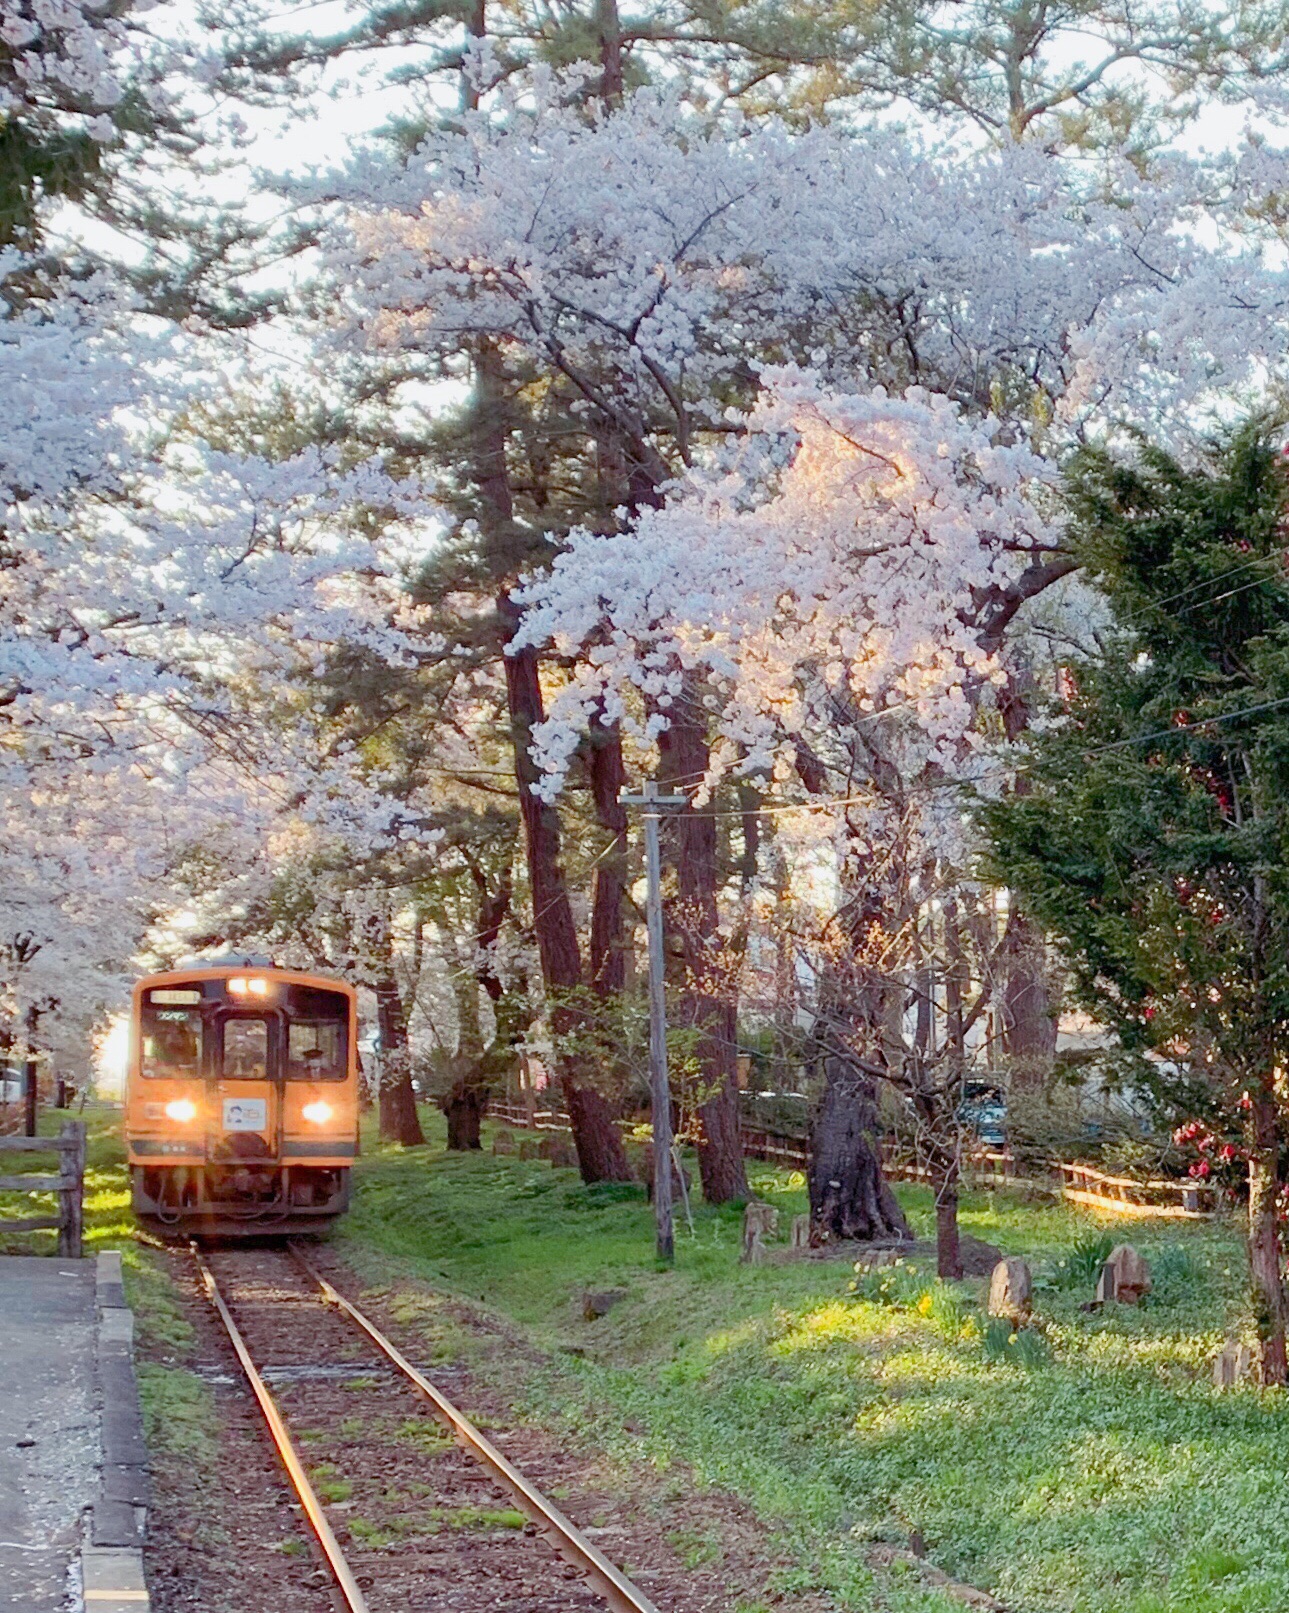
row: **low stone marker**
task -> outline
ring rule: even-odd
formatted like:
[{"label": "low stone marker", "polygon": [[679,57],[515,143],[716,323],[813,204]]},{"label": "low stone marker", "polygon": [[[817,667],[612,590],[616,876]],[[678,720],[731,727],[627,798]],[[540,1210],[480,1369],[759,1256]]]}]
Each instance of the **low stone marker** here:
[{"label": "low stone marker", "polygon": [[612,1289],[603,1291],[585,1290],[583,1296],[583,1315],[585,1320],[592,1321],[608,1314],[611,1309],[628,1295],[626,1289]]},{"label": "low stone marker", "polygon": [[810,1248],[810,1218],[808,1214],[794,1216],[791,1225],[790,1241],[792,1250],[801,1250]]},{"label": "low stone marker", "polygon": [[501,1129],[495,1134],[492,1145],[492,1154],[497,1155],[513,1155],[515,1151],[515,1141],[513,1133],[507,1129]]},{"label": "low stone marker", "polygon": [[1246,1344],[1228,1341],[1213,1363],[1214,1386],[1220,1389],[1230,1388],[1242,1383],[1257,1381],[1257,1364],[1253,1350]]},{"label": "low stone marker", "polygon": [[1007,1257],[997,1263],[991,1274],[987,1305],[988,1315],[1003,1317],[1021,1324],[1029,1318],[1032,1305],[1032,1274],[1026,1261],[1019,1257]]},{"label": "low stone marker", "polygon": [[537,1156],[547,1161],[554,1167],[571,1167],[577,1163],[575,1148],[570,1139],[560,1134],[547,1133],[540,1138],[537,1145]]},{"label": "low stone marker", "polygon": [[1136,1305],[1152,1288],[1149,1264],[1131,1245],[1119,1245],[1114,1248],[1101,1270],[1096,1288],[1095,1303],[1100,1304],[1111,1302]]},{"label": "low stone marker", "polygon": [[751,1264],[761,1264],[766,1257],[765,1239],[777,1235],[778,1211],[776,1207],[760,1202],[754,1201],[747,1204],[745,1210],[741,1262]]}]

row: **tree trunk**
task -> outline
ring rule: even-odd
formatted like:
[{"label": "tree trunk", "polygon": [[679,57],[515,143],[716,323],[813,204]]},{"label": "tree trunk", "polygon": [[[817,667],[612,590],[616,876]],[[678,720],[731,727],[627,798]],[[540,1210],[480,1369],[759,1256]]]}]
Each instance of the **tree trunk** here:
[{"label": "tree trunk", "polygon": [[[529,647],[507,655],[521,618],[505,581],[496,595],[514,759],[538,952],[551,1005],[551,1025],[557,1037],[572,1031],[579,1019],[575,996],[581,988],[581,959],[561,856],[559,819],[554,807],[534,793],[539,773],[530,750],[532,729],[545,717],[536,651]],[[501,365],[493,346],[481,342],[475,355],[474,475],[480,503],[479,516],[496,576],[516,575],[527,558],[527,539],[516,526],[506,460],[507,430]],[[633,1179],[610,1104],[599,1093],[582,1083],[574,1061],[567,1056],[560,1059],[560,1076],[584,1181]]]},{"label": "tree trunk", "polygon": [[1012,1079],[1022,1087],[1040,1087],[1050,1072],[1057,1043],[1057,1022],[1052,1007],[1042,952],[1042,941],[1023,911],[1013,908],[1009,915],[1006,938],[1006,976],[1003,992],[1003,1050],[1011,1061]]},{"label": "tree trunk", "polygon": [[595,17],[599,38],[602,73],[600,94],[605,102],[615,104],[621,101],[624,86],[621,45],[621,28],[616,0],[596,0]]},{"label": "tree trunk", "polygon": [[813,1119],[808,1180],[812,1244],[835,1239],[872,1240],[890,1238],[909,1239],[913,1234],[882,1173],[876,1134],[876,1100],[872,1082],[839,1054],[830,1053],[823,1059],[825,1086]]},{"label": "tree trunk", "polygon": [[963,1276],[958,1219],[959,1195],[959,1176],[956,1158],[937,1168],[933,1167],[933,1179],[936,1213],[937,1271],[940,1278],[948,1280],[961,1280]]},{"label": "tree trunk", "polygon": [[1278,1133],[1275,1094],[1262,1088],[1253,1096],[1249,1164],[1249,1218],[1248,1247],[1256,1326],[1261,1352],[1261,1375],[1264,1386],[1284,1386],[1289,1376],[1286,1354],[1285,1308],[1277,1214],[1278,1172]]},{"label": "tree trunk", "polygon": [[39,1010],[33,1006],[27,1008],[24,1021],[25,1032],[24,1087],[24,1132],[27,1137],[37,1136],[38,1094],[38,1068],[35,1039],[39,1020]]},{"label": "tree trunk", "polygon": [[[576,999],[582,985],[580,952],[561,857],[560,832],[556,809],[533,792],[538,773],[529,748],[529,734],[543,715],[537,656],[527,648],[506,657],[505,671],[514,736],[515,766],[523,821],[535,929],[545,982],[551,997],[551,1024],[557,1038],[572,1035],[584,1017]],[[584,1182],[608,1180],[629,1181],[633,1178],[612,1109],[605,1097],[583,1081],[574,1059],[566,1054],[560,1058],[561,1083]],[[498,604],[513,636],[519,614],[507,595]]]},{"label": "tree trunk", "polygon": [[[698,1110],[701,1132],[698,1144],[698,1163],[704,1198],[710,1203],[723,1203],[750,1197],[742,1152],[737,1087],[737,982],[722,956],[717,890],[719,877],[716,820],[711,814],[680,810],[668,821],[669,839],[678,882],[671,915],[673,933],[679,935],[684,973],[677,1011],[677,1023],[697,1031],[694,1050],[703,1095]],[[692,785],[707,768],[710,758],[705,726],[681,704],[671,710],[671,725],[659,737],[661,782],[682,781]]]},{"label": "tree trunk", "polygon": [[481,1149],[481,1124],[488,1097],[488,1091],[467,1076],[457,1080],[441,1102],[447,1125],[447,1148],[451,1151],[468,1151]]},{"label": "tree trunk", "polygon": [[605,725],[598,714],[592,719],[587,744],[587,768],[599,824],[613,836],[612,850],[599,857],[594,874],[590,938],[588,959],[590,987],[597,997],[606,999],[622,992],[626,977],[626,950],[623,913],[627,876],[627,813],[619,798],[626,781],[620,733],[615,725]]},{"label": "tree trunk", "polygon": [[382,1066],[379,1100],[379,1127],[381,1138],[408,1146],[418,1146],[425,1142],[412,1085],[408,1045],[406,1014],[396,981],[391,975],[377,980],[375,989],[382,1054]]}]

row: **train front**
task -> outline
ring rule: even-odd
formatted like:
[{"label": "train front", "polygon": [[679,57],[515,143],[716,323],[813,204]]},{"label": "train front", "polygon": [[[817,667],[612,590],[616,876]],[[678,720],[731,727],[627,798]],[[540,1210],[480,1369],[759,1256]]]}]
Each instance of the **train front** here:
[{"label": "train front", "polygon": [[126,1134],[134,1211],[146,1224],[178,1231],[233,1235],[316,1229],[348,1208],[351,1166],[357,1150],[356,997],[352,988],[334,980],[276,968],[260,960],[218,962],[145,978],[135,987],[126,1111]]}]

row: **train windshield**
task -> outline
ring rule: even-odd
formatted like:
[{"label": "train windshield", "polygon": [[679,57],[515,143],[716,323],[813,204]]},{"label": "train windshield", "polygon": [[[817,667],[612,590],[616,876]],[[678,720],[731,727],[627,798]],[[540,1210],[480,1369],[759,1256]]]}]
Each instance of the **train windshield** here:
[{"label": "train windshield", "polygon": [[201,1008],[162,1007],[149,1002],[143,1006],[141,1020],[141,1067],[144,1078],[192,1079],[200,1077],[202,1071],[203,1025]]},{"label": "train windshield", "polygon": [[288,1032],[287,1078],[291,1080],[343,1080],[346,1073],[344,1023],[332,1021],[291,1022]]},{"label": "train windshield", "polygon": [[239,1017],[227,1020],[223,1027],[223,1047],[222,1072],[225,1079],[244,1080],[263,1080],[267,1078],[269,1062],[269,1031],[267,1019],[259,1017]]}]

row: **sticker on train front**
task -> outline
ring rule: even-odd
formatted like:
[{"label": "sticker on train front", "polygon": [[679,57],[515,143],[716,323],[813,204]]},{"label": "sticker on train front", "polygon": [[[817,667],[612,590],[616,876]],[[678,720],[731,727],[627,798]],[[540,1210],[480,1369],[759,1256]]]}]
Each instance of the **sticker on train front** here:
[{"label": "sticker on train front", "polygon": [[263,1131],[267,1124],[267,1105],[265,1099],[224,1099],[223,1104],[223,1128],[226,1132],[249,1131]]}]

